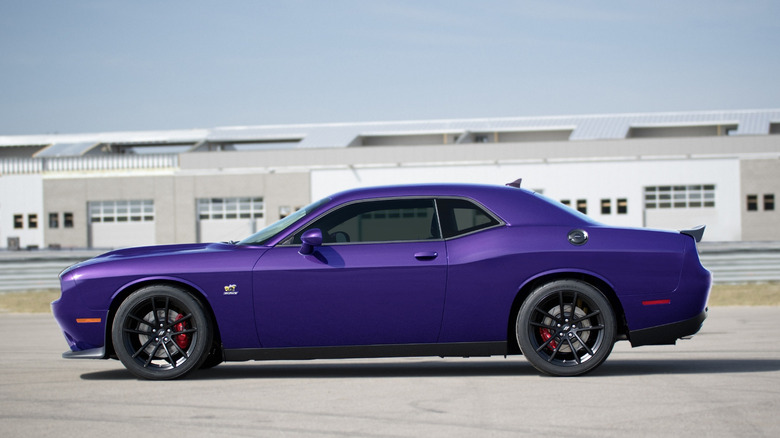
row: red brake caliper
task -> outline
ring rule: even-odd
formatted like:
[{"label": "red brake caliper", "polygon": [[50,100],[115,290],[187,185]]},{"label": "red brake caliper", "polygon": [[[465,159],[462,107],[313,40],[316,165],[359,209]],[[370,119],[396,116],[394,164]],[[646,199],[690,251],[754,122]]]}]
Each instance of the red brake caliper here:
[{"label": "red brake caliper", "polygon": [[[181,334],[173,336],[176,343],[181,349],[185,349],[189,346],[190,342],[190,338],[188,334],[181,333]],[[181,322],[174,325],[174,331],[179,332],[186,330],[186,322]],[[180,314],[175,318],[175,322],[180,320],[184,317]]]},{"label": "red brake caliper", "polygon": [[[543,328],[540,329],[540,334],[542,338],[543,342],[545,342],[551,338],[553,337],[552,334],[551,330]],[[548,345],[549,349],[553,350],[557,347],[557,343],[555,341],[551,341]]]}]

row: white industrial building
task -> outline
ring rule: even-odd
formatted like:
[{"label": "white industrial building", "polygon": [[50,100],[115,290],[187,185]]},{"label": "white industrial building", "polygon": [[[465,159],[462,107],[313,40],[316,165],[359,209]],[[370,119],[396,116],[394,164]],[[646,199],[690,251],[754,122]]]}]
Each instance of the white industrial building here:
[{"label": "white industrial building", "polygon": [[139,245],[239,239],[312,201],[339,190],[360,186],[406,183],[459,182],[502,184],[523,177],[523,186],[569,205],[608,225],[678,229],[707,224],[706,241],[780,241],[780,217],[774,203],[780,188],[780,109],[694,112],[444,120],[233,127],[192,130],[15,136],[0,136],[0,248],[110,248]]}]

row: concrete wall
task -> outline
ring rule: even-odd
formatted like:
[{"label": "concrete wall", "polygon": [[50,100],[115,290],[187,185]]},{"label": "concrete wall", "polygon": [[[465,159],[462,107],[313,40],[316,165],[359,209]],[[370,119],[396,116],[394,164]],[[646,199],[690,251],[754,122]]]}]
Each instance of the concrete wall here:
[{"label": "concrete wall", "polygon": [[[56,229],[46,228],[45,237],[47,244],[58,244],[65,248],[73,247],[80,248],[88,247],[90,243],[87,203],[91,201],[134,200],[152,199],[154,201],[155,221],[153,227],[146,226],[138,229],[137,233],[144,232],[143,236],[124,230],[118,224],[113,227],[101,223],[93,244],[105,247],[109,242],[116,241],[111,247],[127,246],[128,239],[135,239],[142,244],[175,242],[175,222],[170,219],[175,218],[174,209],[174,178],[172,174],[152,174],[141,173],[127,176],[98,175],[79,177],[66,177],[50,176],[44,179],[43,189],[47,212],[74,212],[74,228],[60,227]],[[153,228],[155,235],[150,237],[146,235]],[[112,228],[116,237],[113,241],[110,236]]]},{"label": "concrete wall", "polygon": [[[0,249],[6,245],[8,236],[19,234],[21,246],[58,244],[64,247],[87,247],[89,242],[88,201],[154,199],[155,215],[153,243],[161,244],[211,240],[220,230],[210,229],[207,236],[201,236],[196,211],[196,199],[211,197],[263,197],[266,225],[278,219],[281,210],[290,211],[335,191],[356,186],[429,182],[467,182],[503,184],[522,176],[525,187],[537,190],[556,200],[587,199],[588,215],[607,224],[681,229],[702,223],[708,224],[707,240],[779,240],[777,212],[746,211],[746,194],[762,195],[769,193],[780,195],[779,167],[780,135],[579,141],[540,141],[508,143],[389,146],[185,153],[178,157],[178,166],[158,171],[127,169],[0,176]],[[707,208],[645,212],[643,193],[644,185],[716,184],[716,208]],[[37,230],[13,230],[14,213],[23,214],[26,226],[30,212],[38,217]],[[601,199],[610,199],[613,213],[602,216],[600,209]],[[617,215],[617,199],[628,199],[628,214]],[[48,228],[49,213],[58,213],[60,227]],[[73,228],[64,228],[63,213],[73,214]]]},{"label": "concrete wall", "polygon": [[[279,219],[280,206],[288,206],[293,209],[309,204],[310,181],[308,173],[256,173],[224,173],[178,174],[175,179],[176,191],[176,219],[175,235],[178,242],[194,242],[198,240],[209,240],[217,232],[211,229],[205,236],[197,236],[196,199],[201,198],[254,197],[263,197],[265,210],[264,219],[265,224],[270,224]],[[235,240],[246,236],[233,235],[230,239]]]},{"label": "concrete wall", "polygon": [[[740,162],[741,174],[741,189],[740,210],[742,218],[743,233],[742,240],[759,241],[780,240],[780,212],[777,203],[780,192],[780,159],[756,159],[754,160],[744,160]],[[775,204],[774,210],[768,212],[764,208],[763,196],[767,194],[774,194]],[[747,211],[747,195],[758,195],[758,211]]]},{"label": "concrete wall", "polygon": [[[44,214],[42,187],[42,177],[38,174],[30,175],[0,175],[0,248],[6,248],[10,237],[19,238],[20,248],[31,246],[44,247],[44,230],[47,224],[48,216]],[[14,228],[14,215],[22,215],[22,228]],[[29,221],[32,214],[37,222],[37,227],[31,229]]]},{"label": "concrete wall", "polygon": [[[87,247],[91,242],[93,246],[123,247],[134,242],[141,244],[162,244],[196,242],[198,238],[198,223],[196,211],[196,199],[216,197],[262,197],[265,201],[265,222],[270,224],[278,219],[281,206],[299,207],[308,203],[310,198],[310,185],[308,173],[225,173],[213,172],[192,173],[144,174],[121,176],[99,175],[75,178],[58,176],[50,176],[43,181],[43,194],[46,200],[46,212],[74,212],[74,227],[68,229],[61,227],[55,229],[45,228],[45,242],[66,247]],[[87,203],[91,201],[122,200],[137,200],[150,199],[154,201],[155,223],[133,228],[121,227],[128,224],[96,224],[91,230],[88,222]],[[215,235],[212,229],[207,237]]]},{"label": "concrete wall", "polygon": [[[731,241],[740,239],[739,188],[739,161],[735,159],[717,159],[713,160],[645,160],[575,163],[494,164],[463,166],[427,166],[316,170],[312,171],[312,196],[316,199],[333,192],[355,187],[390,184],[452,182],[504,184],[523,177],[523,187],[538,191],[555,200],[570,199],[573,207],[578,199],[587,199],[588,215],[603,223],[624,226],[682,229],[701,224],[708,225],[706,236],[708,240]],[[659,210],[646,219],[644,207],[644,187],[649,185],[716,184],[716,207]],[[616,199],[628,199],[628,213],[621,215],[616,213]],[[612,214],[601,215],[600,199],[610,199],[612,203]]]}]

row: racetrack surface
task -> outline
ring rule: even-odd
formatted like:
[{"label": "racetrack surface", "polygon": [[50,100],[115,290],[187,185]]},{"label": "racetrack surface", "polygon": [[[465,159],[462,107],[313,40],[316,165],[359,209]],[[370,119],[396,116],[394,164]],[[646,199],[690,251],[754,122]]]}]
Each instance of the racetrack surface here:
[{"label": "racetrack surface", "polygon": [[350,436],[373,437],[418,436],[526,436],[549,434],[589,437],[620,436],[780,436],[780,349],[777,342],[777,324],[780,307],[713,307],[700,334],[675,346],[630,348],[627,342],[618,343],[609,359],[590,375],[572,378],[543,377],[520,356],[464,359],[421,358],[227,363],[179,381],[155,382],[137,380],[116,361],[70,360],[60,359],[67,346],[51,315],[0,314],[0,426],[3,437],[39,436],[119,437],[166,436],[179,437],[218,436]]}]

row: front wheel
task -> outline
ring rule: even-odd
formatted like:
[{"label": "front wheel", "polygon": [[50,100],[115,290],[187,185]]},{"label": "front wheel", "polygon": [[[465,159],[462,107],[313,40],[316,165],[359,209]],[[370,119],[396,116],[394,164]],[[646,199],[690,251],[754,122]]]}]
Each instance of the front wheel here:
[{"label": "front wheel", "polygon": [[610,303],[598,289],[587,283],[576,280],[558,280],[546,284],[534,290],[522,305],[517,315],[516,326],[517,341],[522,352],[535,368],[546,374],[557,376],[574,376],[589,372],[604,362],[610,353],[615,342],[616,330],[616,319]]},{"label": "front wheel", "polygon": [[118,358],[129,371],[139,377],[152,380],[175,379],[199,368],[207,358],[212,342],[212,330],[209,319],[198,301],[185,291],[171,286],[155,285],[138,290],[126,298],[118,308],[112,327],[112,341]]}]

